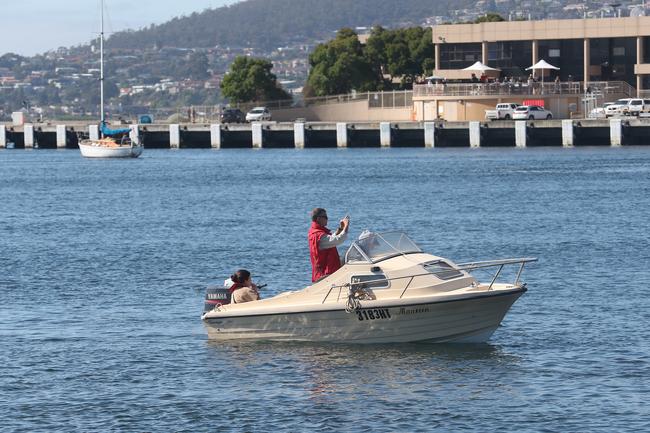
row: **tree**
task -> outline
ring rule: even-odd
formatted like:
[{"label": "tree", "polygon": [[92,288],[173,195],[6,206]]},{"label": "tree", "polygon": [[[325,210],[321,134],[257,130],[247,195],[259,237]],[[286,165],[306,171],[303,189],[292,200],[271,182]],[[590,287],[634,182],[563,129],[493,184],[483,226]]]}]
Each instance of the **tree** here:
[{"label": "tree", "polygon": [[245,102],[290,99],[290,95],[280,87],[277,81],[277,77],[271,72],[273,66],[270,61],[263,59],[251,58],[244,56],[240,56],[235,59],[221,84],[222,94],[232,102]]},{"label": "tree", "polygon": [[475,23],[490,22],[501,22],[506,20],[503,17],[497,13],[490,12],[485,15],[478,18],[473,22]]},{"label": "tree", "polygon": [[377,69],[390,76],[389,84],[393,82],[393,78],[399,78],[399,88],[411,88],[416,77],[425,73],[427,69],[433,69],[433,47],[431,30],[417,27],[393,30],[388,30],[378,27],[373,30],[365,48],[366,56],[373,66],[373,69]]},{"label": "tree", "polygon": [[336,38],[326,43],[318,45],[309,58],[311,68],[307,83],[309,91],[318,96],[347,93],[353,90],[365,91],[377,89],[380,80],[365,56],[357,34],[349,28],[345,28],[338,31]]}]

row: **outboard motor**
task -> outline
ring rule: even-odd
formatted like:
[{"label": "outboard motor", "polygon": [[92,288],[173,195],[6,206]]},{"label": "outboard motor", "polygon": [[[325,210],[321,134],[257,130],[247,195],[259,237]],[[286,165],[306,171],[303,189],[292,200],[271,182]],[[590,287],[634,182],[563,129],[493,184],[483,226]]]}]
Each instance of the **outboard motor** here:
[{"label": "outboard motor", "polygon": [[218,306],[229,304],[231,303],[231,294],[228,288],[222,285],[208,285],[206,290],[206,294],[204,306],[204,313],[211,311]]}]

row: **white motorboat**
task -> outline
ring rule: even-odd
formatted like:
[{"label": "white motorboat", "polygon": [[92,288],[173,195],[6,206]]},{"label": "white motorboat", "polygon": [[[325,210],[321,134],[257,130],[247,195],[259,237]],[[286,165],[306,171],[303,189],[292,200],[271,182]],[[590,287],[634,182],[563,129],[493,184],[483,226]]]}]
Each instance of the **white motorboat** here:
[{"label": "white motorboat", "polygon": [[[104,1],[102,0],[101,5],[100,50],[100,115],[101,119],[100,128],[101,137],[82,140],[79,143],[79,148],[82,156],[89,158],[135,158],[141,155],[143,150],[143,145],[139,141],[138,134],[132,134],[131,128],[113,130],[109,129],[106,124],[105,115],[104,90]],[[119,136],[119,139],[113,138],[113,136]]]},{"label": "white motorboat", "polygon": [[[407,236],[402,232],[378,233],[366,233],[347,250],[344,264],[337,272],[301,290],[283,293],[267,299],[237,304],[230,303],[230,296],[226,288],[209,288],[206,298],[206,307],[202,318],[207,328],[208,338],[216,340],[258,340],[351,343],[450,342],[486,342],[497,328],[513,303],[527,290],[525,284],[518,282],[525,263],[536,261],[534,257],[459,264],[424,252]],[[497,282],[503,268],[508,265],[518,265],[519,269],[512,283]],[[472,275],[476,270],[489,268],[496,270],[490,281],[480,282]]]}]

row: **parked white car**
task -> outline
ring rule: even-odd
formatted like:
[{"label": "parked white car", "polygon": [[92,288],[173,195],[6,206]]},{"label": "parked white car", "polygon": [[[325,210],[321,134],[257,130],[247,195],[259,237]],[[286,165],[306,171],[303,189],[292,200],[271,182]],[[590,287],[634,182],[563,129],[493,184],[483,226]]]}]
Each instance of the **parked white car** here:
[{"label": "parked white car", "polygon": [[612,103],[605,108],[605,113],[606,117],[612,117],[618,115],[623,115],[623,109],[626,108],[632,99],[633,98],[624,98],[616,101]]},{"label": "parked white car", "polygon": [[246,118],[245,118],[247,122],[260,121],[270,121],[272,116],[268,108],[264,107],[255,107],[250,111],[246,114]]},{"label": "parked white car", "polygon": [[606,114],[606,108],[611,105],[613,104],[611,103],[606,103],[601,107],[597,107],[591,110],[588,117],[590,118],[597,119],[602,119],[607,117]]},{"label": "parked white car", "polygon": [[507,120],[511,120],[515,109],[520,106],[520,104],[514,103],[500,103],[496,105],[495,110],[485,110],[485,118],[488,120],[496,120],[500,119]]},{"label": "parked white car", "polygon": [[552,113],[541,106],[532,105],[530,106],[520,106],[516,108],[513,114],[513,120],[531,120],[552,119],[553,117]]},{"label": "parked white car", "polygon": [[627,106],[623,107],[621,111],[623,115],[638,116],[642,113],[646,113],[646,112],[650,111],[650,100],[646,99],[637,98],[633,98],[628,102]]}]

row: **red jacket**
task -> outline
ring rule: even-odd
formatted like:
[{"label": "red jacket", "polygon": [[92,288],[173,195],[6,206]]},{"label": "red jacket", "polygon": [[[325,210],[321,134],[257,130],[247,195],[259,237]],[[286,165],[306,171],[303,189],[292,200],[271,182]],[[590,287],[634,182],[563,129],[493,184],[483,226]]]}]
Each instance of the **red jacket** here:
[{"label": "red jacket", "polygon": [[341,266],[340,259],[336,247],[324,249],[319,249],[318,246],[322,236],[331,234],[331,231],[316,222],[312,222],[308,235],[309,246],[310,250],[310,256],[312,267],[312,283],[337,271]]}]

